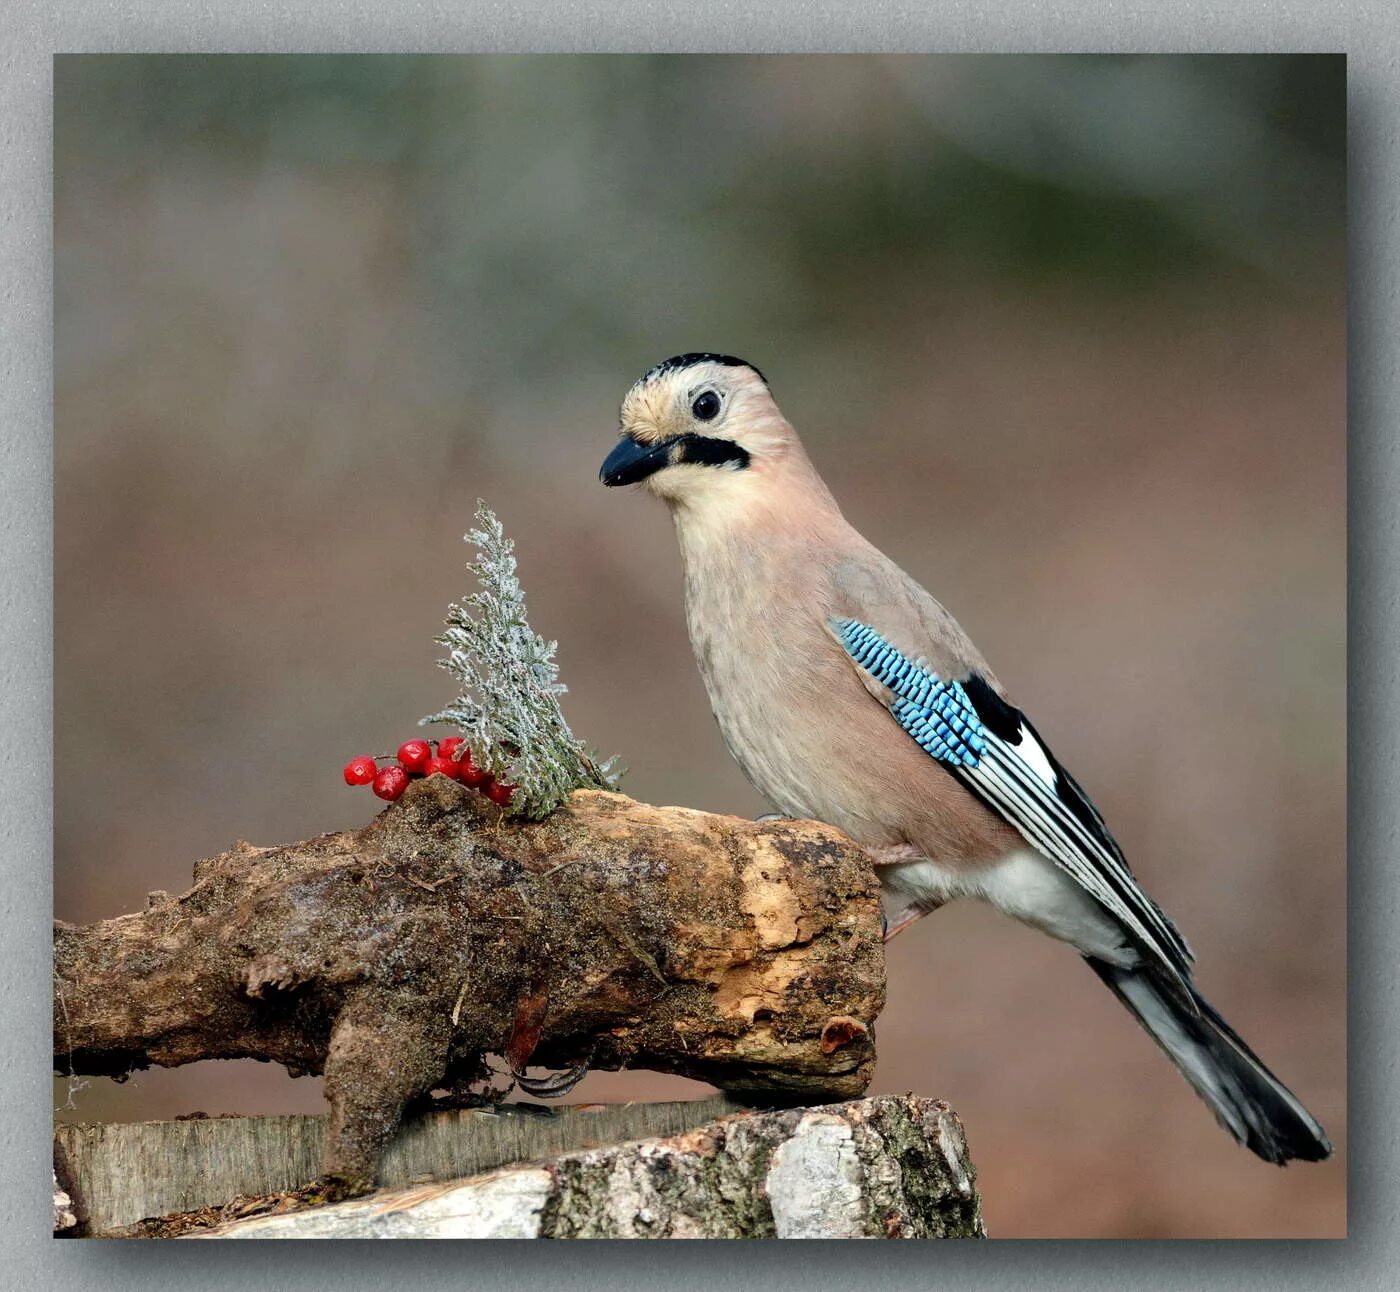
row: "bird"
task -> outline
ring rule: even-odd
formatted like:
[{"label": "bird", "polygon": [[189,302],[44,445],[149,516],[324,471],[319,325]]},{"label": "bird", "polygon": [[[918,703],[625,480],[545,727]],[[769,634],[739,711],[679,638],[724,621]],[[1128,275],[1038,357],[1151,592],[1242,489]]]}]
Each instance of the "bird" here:
[{"label": "bird", "polygon": [[639,485],[668,504],[681,550],[688,634],[723,740],[748,779],[780,816],[822,821],[844,831],[869,852],[879,875],[888,938],[953,899],[974,898],[1073,947],[1161,1048],[1231,1136],[1267,1162],[1318,1161],[1333,1151],[1324,1129],[1199,992],[1193,980],[1193,953],[1166,913],[1142,890],[1097,808],[1006,690],[950,611],[848,523],[756,366],[730,355],[693,351],[657,363],[627,390],[619,412],[619,438],[599,470],[604,486]]}]

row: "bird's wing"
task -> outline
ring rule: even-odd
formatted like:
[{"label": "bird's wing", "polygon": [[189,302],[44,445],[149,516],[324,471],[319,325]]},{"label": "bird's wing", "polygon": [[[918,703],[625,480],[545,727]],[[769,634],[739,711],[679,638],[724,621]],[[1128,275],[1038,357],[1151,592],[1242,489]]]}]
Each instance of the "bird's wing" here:
[{"label": "bird's wing", "polygon": [[1192,952],[1171,922],[1137,884],[1120,849],[1086,794],[1057,760],[1021,711],[1005,701],[976,669],[960,677],[940,676],[921,658],[912,658],[896,648],[875,628],[854,618],[833,618],[827,626],[858,671],[865,686],[885,706],[902,729],[989,808],[1009,822],[1029,844],[1060,867],[1122,924],[1137,945],[1184,986],[1191,972]]}]

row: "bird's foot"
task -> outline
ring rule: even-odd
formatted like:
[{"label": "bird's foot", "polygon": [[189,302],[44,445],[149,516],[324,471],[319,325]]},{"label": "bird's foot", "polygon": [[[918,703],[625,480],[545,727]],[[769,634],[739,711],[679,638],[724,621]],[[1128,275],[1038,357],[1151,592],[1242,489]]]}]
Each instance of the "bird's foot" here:
[{"label": "bird's foot", "polygon": [[943,903],[931,902],[917,902],[901,909],[893,919],[882,909],[883,942],[887,944],[902,931],[938,908]]},{"label": "bird's foot", "polygon": [[893,923],[887,916],[882,913],[883,943],[888,944],[901,932],[926,914],[925,911],[916,909],[904,911]]}]

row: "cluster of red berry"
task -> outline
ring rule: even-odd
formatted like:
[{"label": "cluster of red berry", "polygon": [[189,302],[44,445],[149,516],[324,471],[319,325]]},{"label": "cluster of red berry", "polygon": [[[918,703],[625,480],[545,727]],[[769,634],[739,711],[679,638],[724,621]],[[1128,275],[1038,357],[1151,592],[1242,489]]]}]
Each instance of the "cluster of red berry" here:
[{"label": "cluster of red berry", "polygon": [[404,792],[411,777],[441,774],[480,791],[494,803],[503,808],[509,807],[515,787],[499,780],[473,763],[470,751],[459,737],[450,737],[437,742],[435,753],[432,742],[415,738],[399,746],[395,761],[381,768],[377,758],[365,755],[354,758],[343,769],[345,784],[353,786],[371,784],[375,795],[389,801],[397,800]]}]

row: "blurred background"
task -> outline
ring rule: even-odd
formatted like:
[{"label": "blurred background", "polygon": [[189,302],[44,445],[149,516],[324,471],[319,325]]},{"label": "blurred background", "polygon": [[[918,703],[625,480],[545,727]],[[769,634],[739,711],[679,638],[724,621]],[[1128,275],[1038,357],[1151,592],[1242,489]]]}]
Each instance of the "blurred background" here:
[{"label": "blurred background", "polygon": [[[638,798],[748,815],[766,810],[723,750],[688,648],[676,547],[661,505],[596,483],[624,389],[653,362],[688,349],[736,353],[758,364],[853,522],[951,608],[1107,815],[1139,875],[1193,941],[1204,990],[1325,1123],[1339,1149],[1331,1163],[1276,1170],[1237,1148],[1123,1010],[1066,949],[974,905],[947,907],[892,944],[875,1088],[946,1097],[964,1118],[995,1236],[1341,1236],[1345,1231],[1345,72],[1341,57],[59,57],[55,74],[56,915],[80,922],[141,908],[147,890],[188,888],[192,862],[244,837],[265,845],[365,823],[379,803],[340,781],[350,755],[392,748],[454,693],[432,640],[448,602],[468,591],[462,535],[482,495],[515,538],[533,624],[559,648],[574,729],[631,767],[623,788]],[[88,1121],[321,1109],[320,1081],[242,1061],[55,1086],[59,1117]],[[629,1072],[589,1076],[576,1099],[686,1099],[705,1086]]]}]

